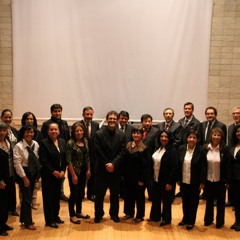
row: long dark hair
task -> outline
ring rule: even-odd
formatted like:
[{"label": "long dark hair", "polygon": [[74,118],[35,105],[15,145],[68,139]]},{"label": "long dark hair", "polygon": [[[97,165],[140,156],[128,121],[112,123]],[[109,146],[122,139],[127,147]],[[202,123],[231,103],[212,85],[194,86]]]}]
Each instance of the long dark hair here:
[{"label": "long dark hair", "polygon": [[239,141],[239,140],[236,135],[237,131],[240,127],[240,124],[236,124],[238,125],[235,125],[233,130],[232,137],[232,141],[234,146],[236,146]]},{"label": "long dark hair", "polygon": [[174,140],[173,135],[169,130],[164,129],[164,130],[159,131],[157,135],[157,149],[162,146],[160,139],[162,133],[166,133],[168,137],[169,141],[166,147],[167,148],[172,145],[173,145]]},{"label": "long dark hair", "polygon": [[35,115],[31,112],[25,112],[22,117],[21,122],[22,126],[26,125],[26,123],[25,122],[28,116],[31,115],[33,116],[33,122],[34,120],[33,125],[36,129],[37,127],[37,121]]},{"label": "long dark hair", "polygon": [[221,139],[219,145],[221,151],[226,145],[224,141],[224,134],[222,130],[223,129],[216,127],[218,128],[213,128],[211,131],[207,144],[208,145],[210,143],[212,143],[212,135],[217,132],[220,133],[221,137]]},{"label": "long dark hair", "polygon": [[85,141],[84,138],[85,129],[83,124],[80,122],[75,122],[72,126],[71,134],[71,138],[75,141],[76,141],[75,135],[75,131],[78,126],[80,126],[82,128],[83,132],[83,136],[81,140],[84,142]]},{"label": "long dark hair", "polygon": [[24,137],[24,135],[25,131],[33,129],[34,131],[34,133],[33,140],[36,135],[36,128],[32,125],[23,125],[19,131],[19,138],[21,141]]}]

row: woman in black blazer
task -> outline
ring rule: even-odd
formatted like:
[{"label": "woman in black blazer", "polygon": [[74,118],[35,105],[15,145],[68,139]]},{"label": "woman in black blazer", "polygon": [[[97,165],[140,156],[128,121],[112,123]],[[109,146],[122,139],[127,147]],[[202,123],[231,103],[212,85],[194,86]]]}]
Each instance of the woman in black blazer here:
[{"label": "woman in black blazer", "polygon": [[[1,114],[1,119],[6,125],[7,123],[7,138],[11,145],[12,149],[14,148],[14,147],[17,143],[19,139],[19,135],[17,129],[11,126],[13,115],[11,110],[9,109],[4,109]],[[19,216],[19,215],[16,210],[16,190],[15,177],[16,176],[12,175],[9,182],[8,189],[9,189],[8,192],[9,195],[8,200],[8,211],[9,211],[11,215],[15,216]]]},{"label": "woman in black blazer", "polygon": [[187,144],[180,146],[179,151],[179,178],[182,196],[182,204],[183,216],[182,221],[177,225],[182,226],[187,225],[186,228],[187,230],[191,230],[194,226],[196,219],[197,210],[199,201],[199,196],[200,192],[203,188],[206,181],[207,169],[207,159],[203,147],[198,144],[199,137],[197,132],[190,130],[186,135],[186,140]]},{"label": "woman in black blazer", "polygon": [[64,177],[64,175],[66,164],[66,159],[65,140],[58,138],[60,132],[59,127],[57,123],[50,123],[48,127],[48,137],[42,141],[39,151],[39,155],[42,166],[41,174],[42,180],[42,191],[44,211],[45,221],[47,226],[54,228],[58,228],[58,225],[55,223],[61,224],[65,222],[59,218],[60,203],[61,185],[61,181]]},{"label": "woman in black blazer", "polygon": [[174,193],[177,176],[178,166],[178,159],[177,152],[173,144],[173,138],[172,133],[167,130],[163,130],[158,133],[157,138],[158,148],[152,156],[153,162],[153,194],[152,205],[150,215],[150,221],[156,221],[156,222],[161,220],[160,226],[164,226],[170,224],[171,224],[172,214],[171,215],[172,202],[174,198]]},{"label": "woman in black blazer", "polygon": [[240,231],[240,124],[239,124],[234,127],[232,136],[232,140],[233,144],[230,150],[231,157],[230,166],[231,185],[233,190],[234,203],[235,213],[235,222],[230,228],[235,230],[236,231]]},{"label": "woman in black blazer", "polygon": [[204,225],[208,226],[212,224],[214,219],[214,200],[217,200],[217,209],[216,224],[216,228],[220,228],[224,225],[225,211],[226,184],[228,184],[229,158],[229,151],[227,147],[224,142],[224,134],[221,128],[215,128],[211,131],[208,144],[204,145],[208,163],[207,181],[205,186],[206,196],[206,206],[204,220]]},{"label": "woman in black blazer", "polygon": [[11,179],[11,175],[13,174],[13,163],[11,167],[11,163],[13,162],[8,160],[11,159],[12,161],[13,154],[10,142],[7,139],[7,131],[8,127],[5,123],[1,122],[0,123],[0,236],[6,236],[8,235],[7,231],[14,229],[6,224],[6,223],[8,219],[8,207],[7,209],[9,198],[8,200],[9,195],[8,193],[9,189],[8,187],[10,183]]}]

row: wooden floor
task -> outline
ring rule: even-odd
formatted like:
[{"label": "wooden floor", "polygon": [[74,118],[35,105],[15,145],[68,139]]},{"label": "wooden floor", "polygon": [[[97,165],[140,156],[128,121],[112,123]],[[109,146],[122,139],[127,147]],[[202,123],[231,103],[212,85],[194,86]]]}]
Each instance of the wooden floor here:
[{"label": "wooden floor", "polygon": [[[214,224],[208,228],[203,225],[203,219],[205,208],[205,202],[201,200],[199,205],[197,219],[195,228],[188,232],[184,227],[180,227],[176,224],[182,219],[181,198],[176,198],[173,205],[172,218],[172,226],[159,227],[159,223],[154,223],[146,221],[148,219],[151,205],[150,201],[146,201],[146,206],[145,221],[138,224],[133,224],[131,220],[118,223],[115,223],[110,220],[108,212],[109,208],[109,193],[106,197],[104,206],[105,214],[103,221],[96,225],[93,220],[94,214],[94,206],[93,202],[86,200],[83,201],[83,212],[91,216],[90,220],[81,220],[81,225],[75,225],[69,222],[68,207],[66,202],[61,202],[60,216],[65,222],[65,224],[61,224],[58,229],[54,229],[44,226],[44,220],[41,195],[41,190],[38,193],[38,201],[40,204],[38,210],[33,210],[33,219],[37,228],[36,232],[28,230],[20,226],[19,217],[9,216],[8,223],[10,226],[14,227],[14,231],[9,231],[9,237],[0,237],[0,239],[17,240],[40,240],[44,239],[55,240],[73,240],[77,239],[86,240],[124,240],[128,239],[147,240],[155,239],[162,240],[184,240],[188,239],[203,240],[209,240],[230,239],[234,240],[240,239],[240,232],[236,232],[230,228],[234,221],[234,213],[231,207],[227,207],[226,210],[225,226],[221,229],[216,229]],[[120,207],[119,216],[123,217],[123,200],[120,200]],[[67,181],[65,181],[65,192],[68,193]]]}]

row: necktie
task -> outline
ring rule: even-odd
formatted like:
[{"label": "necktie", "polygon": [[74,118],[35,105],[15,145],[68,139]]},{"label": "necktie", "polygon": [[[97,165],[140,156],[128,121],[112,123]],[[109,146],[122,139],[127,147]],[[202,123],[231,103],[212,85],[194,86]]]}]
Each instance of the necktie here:
[{"label": "necktie", "polygon": [[87,133],[88,137],[90,137],[90,133],[91,135],[90,130],[90,124],[88,122],[86,125],[87,129]]},{"label": "necktie", "polygon": [[38,161],[37,157],[34,152],[34,150],[33,152],[34,147],[33,145],[33,150],[31,147],[27,146],[28,154],[29,152],[28,159],[28,171],[29,175],[33,177],[34,176],[35,176],[40,173],[37,171],[40,171],[40,165]]},{"label": "necktie", "polygon": [[169,124],[167,123],[165,127],[166,130],[170,129],[169,128]]},{"label": "necktie", "polygon": [[187,127],[189,121],[190,120],[186,119],[184,125],[184,127]]},{"label": "necktie", "polygon": [[204,140],[208,141],[211,131],[212,127],[212,123],[210,122],[209,122],[206,135],[206,139]]},{"label": "necktie", "polygon": [[121,126],[121,129],[124,133],[124,127]]},{"label": "necktie", "polygon": [[147,134],[147,130],[144,130],[143,134],[143,138],[146,138]]}]

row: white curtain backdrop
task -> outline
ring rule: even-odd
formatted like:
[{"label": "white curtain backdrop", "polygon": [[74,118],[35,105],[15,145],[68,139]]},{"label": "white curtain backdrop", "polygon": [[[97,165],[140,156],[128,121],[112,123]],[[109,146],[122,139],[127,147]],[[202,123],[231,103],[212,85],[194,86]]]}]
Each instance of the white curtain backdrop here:
[{"label": "white curtain backdrop", "polygon": [[207,91],[212,5],[212,0],[33,0],[12,0],[13,20],[14,76],[14,117],[21,117],[25,111],[33,111],[38,118],[50,117],[50,106],[54,103],[60,103],[63,107],[63,118],[80,118],[84,106],[91,105],[95,110],[95,118],[103,118],[109,110],[125,110],[129,111],[131,119],[139,119],[143,113],[151,113],[154,119],[162,119],[162,112],[165,107],[172,107],[175,111],[175,120],[183,116],[183,104],[187,101],[192,101],[195,105],[195,114],[199,119],[203,118],[207,102]]}]

